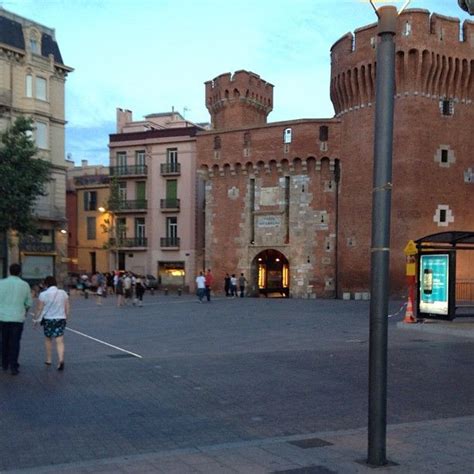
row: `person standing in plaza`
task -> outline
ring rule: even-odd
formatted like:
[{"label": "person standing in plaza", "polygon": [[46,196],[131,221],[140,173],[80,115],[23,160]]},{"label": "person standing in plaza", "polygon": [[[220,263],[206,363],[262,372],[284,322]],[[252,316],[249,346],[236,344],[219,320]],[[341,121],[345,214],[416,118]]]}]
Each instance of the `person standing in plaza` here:
[{"label": "person standing in plaza", "polygon": [[242,272],[239,278],[239,281],[240,297],[244,297],[245,292],[245,288],[247,281],[243,273]]},{"label": "person standing in plaza", "polygon": [[206,281],[202,271],[201,271],[197,277],[196,276],[196,281],[197,295],[200,303],[202,303],[202,300],[206,290]]},{"label": "person standing in plaza", "polygon": [[120,307],[124,306],[124,296],[123,279],[124,278],[119,275],[117,275],[117,281],[115,285],[115,293],[117,297],[117,307]]},{"label": "person standing in plaza", "polygon": [[235,275],[236,274],[232,274],[231,279],[231,287],[230,285],[231,291],[231,296],[234,297],[238,296],[237,293],[237,279]]},{"label": "person standing in plaza", "polygon": [[47,276],[44,283],[47,289],[39,294],[37,304],[35,311],[34,324],[40,322],[44,329],[46,358],[44,363],[49,367],[52,363],[52,339],[55,339],[58,361],[57,369],[60,371],[64,370],[64,333],[66,325],[66,321],[70,312],[70,307],[68,295],[64,290],[58,289],[56,279],[52,276]]},{"label": "person standing in plaza", "polygon": [[33,305],[30,286],[25,281],[20,278],[21,268],[20,264],[14,263],[9,268],[10,276],[4,279],[0,280],[0,328],[1,336],[0,341],[2,360],[2,367],[4,371],[10,369],[12,375],[17,375],[19,371],[18,359],[20,350],[20,342],[27,310]]},{"label": "person standing in plaza", "polygon": [[209,268],[205,276],[205,290],[207,301],[210,302],[211,300],[211,289],[213,282],[213,276],[210,269]]},{"label": "person standing in plaza", "polygon": [[231,281],[230,276],[227,272],[224,279],[224,285],[225,295],[226,297],[230,296],[230,287]]},{"label": "person standing in plaza", "polygon": [[125,305],[127,306],[132,297],[132,279],[130,275],[131,274],[127,272],[124,276],[123,279],[123,287],[124,293]]}]

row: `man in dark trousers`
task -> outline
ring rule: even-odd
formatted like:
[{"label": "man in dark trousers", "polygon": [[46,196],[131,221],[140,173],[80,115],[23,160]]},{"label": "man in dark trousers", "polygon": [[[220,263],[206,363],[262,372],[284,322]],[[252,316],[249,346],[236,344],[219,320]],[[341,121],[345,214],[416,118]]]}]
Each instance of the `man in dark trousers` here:
[{"label": "man in dark trousers", "polygon": [[4,371],[10,369],[12,375],[18,375],[19,369],[18,359],[20,350],[20,342],[27,310],[32,306],[32,301],[31,290],[27,282],[20,278],[21,268],[20,264],[14,263],[9,267],[10,277],[0,280],[0,329],[1,335],[0,342],[2,362],[2,367]]},{"label": "man in dark trousers", "polygon": [[244,297],[245,292],[245,288],[247,281],[243,273],[242,272],[239,278],[239,281],[240,297]]}]

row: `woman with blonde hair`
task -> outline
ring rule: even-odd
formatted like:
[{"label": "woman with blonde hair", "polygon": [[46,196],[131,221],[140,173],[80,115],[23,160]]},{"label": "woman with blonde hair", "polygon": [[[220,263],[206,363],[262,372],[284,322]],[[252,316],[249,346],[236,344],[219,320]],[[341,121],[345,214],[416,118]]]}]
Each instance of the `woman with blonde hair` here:
[{"label": "woman with blonde hair", "polygon": [[44,282],[47,289],[39,294],[37,305],[35,311],[34,324],[40,322],[44,329],[46,358],[45,363],[49,367],[52,363],[52,340],[54,337],[57,352],[58,360],[57,370],[61,371],[64,370],[64,333],[66,325],[66,321],[70,313],[70,307],[68,295],[64,290],[58,289],[56,279],[52,276],[47,276]]}]

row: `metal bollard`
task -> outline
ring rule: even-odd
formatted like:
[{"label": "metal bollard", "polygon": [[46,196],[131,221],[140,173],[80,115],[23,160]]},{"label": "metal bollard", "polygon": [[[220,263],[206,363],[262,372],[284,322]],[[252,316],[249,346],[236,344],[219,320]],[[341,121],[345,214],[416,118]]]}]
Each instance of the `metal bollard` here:
[{"label": "metal bollard", "polygon": [[166,287],[164,290],[164,295],[167,296],[168,296],[168,290]]},{"label": "metal bollard", "polygon": [[182,290],[180,287],[178,290],[178,296],[181,296],[182,294]]}]

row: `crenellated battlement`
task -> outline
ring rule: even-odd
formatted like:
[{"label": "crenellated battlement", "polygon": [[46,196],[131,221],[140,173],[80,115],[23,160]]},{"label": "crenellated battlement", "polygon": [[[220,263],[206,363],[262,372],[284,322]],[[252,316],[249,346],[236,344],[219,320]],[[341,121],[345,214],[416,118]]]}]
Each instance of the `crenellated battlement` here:
[{"label": "crenellated battlement", "polygon": [[205,82],[206,100],[206,106],[210,112],[213,126],[216,129],[264,124],[273,107],[273,85],[261,79],[259,75],[249,71],[239,70],[233,74],[225,73],[218,76],[211,81]]},{"label": "crenellated battlement", "polygon": [[202,164],[198,172],[202,178],[207,179],[235,176],[260,176],[272,174],[282,176],[317,173],[322,171],[323,163],[326,163],[330,171],[334,173],[335,163],[339,159],[325,156],[321,157],[310,156],[306,158],[297,157],[290,159],[285,159],[279,160],[273,159],[263,160],[232,163],[216,163],[212,165]]},{"label": "crenellated battlement", "polygon": [[[471,103],[474,99],[474,21],[465,20],[461,28],[459,19],[441,15],[421,9],[409,9],[399,14],[395,39],[396,47],[396,94],[411,94],[430,97],[455,99],[464,103]],[[331,98],[337,115],[351,110],[370,106],[375,99],[376,48],[378,40],[376,24],[371,24],[344,35],[331,47]]]},{"label": "crenellated battlement", "polygon": [[[434,47],[451,48],[463,48],[467,53],[472,47],[472,34],[474,34],[474,21],[465,20],[461,26],[459,18],[445,16],[435,13],[431,14],[427,9],[409,9],[402,12],[398,18],[396,38],[397,45],[400,41],[412,40],[419,41],[423,39]],[[371,49],[375,49],[372,39],[377,37],[377,23],[373,23],[357,29],[353,33],[348,32],[331,46],[331,59],[336,60],[342,60],[346,56],[350,56],[354,53],[365,52]]]}]

